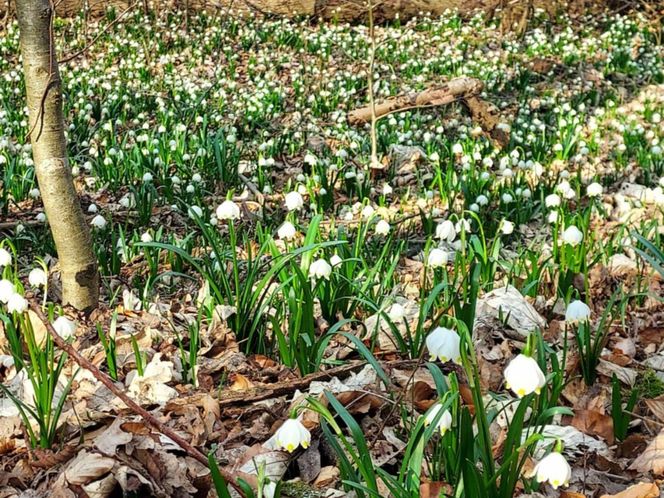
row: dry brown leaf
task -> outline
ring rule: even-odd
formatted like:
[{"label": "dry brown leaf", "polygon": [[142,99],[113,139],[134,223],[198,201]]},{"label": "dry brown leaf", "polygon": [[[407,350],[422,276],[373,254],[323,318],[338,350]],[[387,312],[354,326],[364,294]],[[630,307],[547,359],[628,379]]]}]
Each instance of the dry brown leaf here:
[{"label": "dry brown leaf", "polygon": [[587,497],[583,494],[572,491],[563,490],[562,492],[561,490],[560,498],[585,498]]},{"label": "dry brown leaf", "polygon": [[654,483],[640,483],[635,485],[634,485],[617,494],[611,495],[605,494],[600,498],[656,498],[660,497],[660,491],[658,486]]},{"label": "dry brown leaf", "polygon": [[229,377],[231,384],[228,388],[229,390],[238,392],[241,391],[246,391],[251,389],[255,386],[248,378],[241,374],[237,373],[232,373]]},{"label": "dry brown leaf", "polygon": [[611,417],[593,410],[575,410],[575,414],[571,422],[572,425],[586,434],[599,436],[605,439],[610,446],[614,441],[613,422]]},{"label": "dry brown leaf", "polygon": [[636,458],[629,468],[640,472],[648,472],[652,471],[655,475],[660,475],[664,474],[664,428],[650,443],[641,455]]},{"label": "dry brown leaf", "polygon": [[645,402],[648,407],[654,416],[661,421],[664,422],[664,396],[660,396],[653,399],[646,399]]},{"label": "dry brown leaf", "polygon": [[324,487],[330,487],[338,480],[340,473],[339,469],[335,466],[328,466],[321,468],[320,473],[313,483],[313,486],[321,488]]},{"label": "dry brown leaf", "polygon": [[426,482],[420,485],[420,498],[437,498],[443,493],[447,495],[451,494],[453,491],[452,487],[448,484],[439,480],[434,482]]},{"label": "dry brown leaf", "polygon": [[5,455],[3,454],[11,453],[16,447],[16,440],[12,438],[8,438],[4,437],[0,440],[0,455]]}]

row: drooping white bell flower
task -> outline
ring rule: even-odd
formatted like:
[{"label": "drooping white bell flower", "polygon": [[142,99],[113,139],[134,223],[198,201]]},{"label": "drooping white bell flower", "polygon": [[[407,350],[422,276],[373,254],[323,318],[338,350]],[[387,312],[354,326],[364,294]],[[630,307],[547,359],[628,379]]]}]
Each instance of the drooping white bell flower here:
[{"label": "drooping white bell flower", "polygon": [[366,205],[368,206],[363,207],[360,214],[362,218],[366,220],[370,218],[374,215],[375,211],[375,209],[370,205]]},{"label": "drooping white bell flower", "polygon": [[77,323],[75,321],[71,320],[64,316],[59,316],[53,323],[53,327],[58,334],[64,339],[66,339],[74,335],[77,327]]},{"label": "drooping white bell flower", "polygon": [[460,363],[460,337],[456,331],[442,327],[437,327],[426,337],[426,345],[430,356],[430,360],[433,361],[437,359],[443,362],[452,361],[456,363]]},{"label": "drooping white bell flower", "polygon": [[218,219],[223,220],[234,220],[240,218],[240,209],[238,205],[234,202],[230,200],[226,200],[217,207],[216,211],[216,215]]},{"label": "drooping white bell flower", "polygon": [[402,305],[398,303],[393,303],[388,312],[389,317],[393,322],[402,320],[405,315],[405,309]]},{"label": "drooping white bell flower", "polygon": [[285,204],[288,210],[291,211],[300,210],[304,205],[304,200],[301,194],[296,191],[286,193],[285,198]]},{"label": "drooping white bell flower", "polygon": [[33,287],[47,286],[47,275],[45,271],[41,268],[35,268],[30,271],[28,278],[28,283]]},{"label": "drooping white bell flower", "polygon": [[554,208],[560,206],[561,202],[561,199],[559,195],[555,194],[551,194],[545,197],[545,204],[547,208]]},{"label": "drooping white bell flower", "polygon": [[297,232],[297,231],[294,225],[288,221],[285,221],[279,228],[277,232],[278,237],[283,240],[290,240],[294,238]]},{"label": "drooping white bell flower", "polygon": [[144,232],[141,236],[141,241],[144,243],[148,243],[153,242],[153,236],[148,232]]},{"label": "drooping white bell flower", "polygon": [[331,258],[330,261],[330,263],[332,267],[336,267],[342,264],[343,260],[339,255],[335,253]]},{"label": "drooping white bell flower", "polygon": [[436,230],[436,238],[440,240],[446,241],[450,243],[453,242],[457,235],[453,222],[449,220],[445,220],[437,225]]},{"label": "drooping white bell flower", "polygon": [[283,449],[291,453],[300,446],[304,449],[309,447],[311,440],[311,435],[310,433],[299,420],[291,418],[284,422],[275,434],[276,443],[278,448]]},{"label": "drooping white bell flower", "polygon": [[12,295],[15,294],[15,288],[14,284],[10,281],[6,279],[0,279],[0,302],[1,302],[6,304],[9,300]]},{"label": "drooping white bell flower", "polygon": [[510,389],[520,398],[529,394],[534,393],[539,394],[541,389],[546,383],[545,377],[536,360],[523,354],[518,354],[507,366],[504,371],[505,383],[507,388]]},{"label": "drooping white bell flower", "polygon": [[384,236],[389,234],[391,228],[389,223],[385,220],[381,220],[376,224],[375,229],[375,233],[378,235],[382,235]]},{"label": "drooping white bell flower", "polygon": [[503,235],[509,235],[513,233],[514,229],[514,223],[511,222],[507,220],[502,220],[499,228]]},{"label": "drooping white bell flower", "polygon": [[562,454],[554,451],[542,459],[536,466],[534,470],[538,482],[549,482],[555,490],[560,486],[568,486],[572,474],[570,465]]},{"label": "drooping white bell flower", "polygon": [[446,265],[448,261],[448,256],[447,252],[443,250],[438,248],[433,248],[430,252],[427,259],[427,264],[433,268],[441,267]]},{"label": "drooping white bell flower", "polygon": [[90,224],[91,224],[95,229],[102,230],[106,227],[107,223],[106,219],[100,214],[98,214],[92,219]]},{"label": "drooping white bell flower", "polygon": [[319,279],[323,278],[329,280],[332,270],[332,268],[328,262],[324,259],[319,259],[313,262],[312,262],[309,268],[309,277],[315,279]]},{"label": "drooping white bell flower", "polygon": [[596,182],[594,182],[589,185],[588,186],[586,191],[588,196],[591,197],[598,197],[602,195],[603,193],[603,189],[602,185]]},{"label": "drooping white bell flower", "polygon": [[7,311],[10,313],[16,312],[17,313],[22,313],[28,310],[28,301],[20,294],[16,292],[10,296],[7,302]]},{"label": "drooping white bell flower", "polygon": [[[445,410],[438,420],[437,423],[437,428],[442,436],[451,428],[452,422],[452,416],[449,410]],[[440,403],[436,403],[428,412],[425,417],[424,424],[427,427],[433,423],[436,418],[443,407]]]},{"label": "drooping white bell flower", "polygon": [[188,216],[192,219],[196,219],[196,217],[200,218],[203,214],[203,212],[202,208],[196,205],[193,205],[188,208]]},{"label": "drooping white bell flower", "polygon": [[583,234],[575,225],[571,225],[563,232],[562,237],[562,241],[566,244],[573,246],[577,246],[579,244],[583,241]]},{"label": "drooping white bell flower", "polygon": [[571,323],[575,323],[587,320],[590,318],[591,311],[588,305],[578,299],[569,303],[565,312],[565,321]]},{"label": "drooping white bell flower", "polygon": [[7,250],[3,248],[0,248],[0,268],[3,267],[11,265],[12,261],[12,257],[11,253]]}]

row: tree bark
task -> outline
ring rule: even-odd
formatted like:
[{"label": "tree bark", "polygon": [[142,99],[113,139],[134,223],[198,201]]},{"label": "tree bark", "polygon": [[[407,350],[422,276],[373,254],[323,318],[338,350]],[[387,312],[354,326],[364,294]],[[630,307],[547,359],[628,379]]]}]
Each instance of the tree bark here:
[{"label": "tree bark", "polygon": [[36,174],[45,210],[57,250],[63,287],[63,302],[83,311],[97,307],[99,292],[99,278],[96,258],[93,251],[89,228],[83,215],[68,163],[62,104],[62,92],[52,30],[52,4],[47,0],[15,0],[20,32],[20,43],[23,62],[29,120],[30,137]]}]

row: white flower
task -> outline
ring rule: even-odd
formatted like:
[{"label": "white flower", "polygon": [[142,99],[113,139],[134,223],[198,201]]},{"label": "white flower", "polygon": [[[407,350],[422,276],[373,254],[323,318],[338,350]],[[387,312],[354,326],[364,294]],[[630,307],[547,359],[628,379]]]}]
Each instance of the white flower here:
[{"label": "white flower", "polygon": [[591,311],[588,305],[578,299],[569,303],[565,312],[565,321],[567,322],[574,323],[590,319]]},{"label": "white flower", "polygon": [[375,210],[371,205],[367,205],[362,209],[361,214],[362,218],[366,220],[372,217],[375,211]]},{"label": "white flower", "polygon": [[[449,410],[445,410],[438,420],[437,423],[437,428],[440,432],[441,436],[445,434],[451,427],[452,423],[452,418],[451,414]],[[425,417],[424,424],[427,427],[432,424],[442,409],[442,405],[440,403],[436,403],[428,412]]]},{"label": "white flower", "polygon": [[2,267],[11,265],[12,261],[12,257],[11,253],[7,250],[3,248],[0,248],[0,268]]},{"label": "white flower", "polygon": [[405,310],[402,305],[398,303],[393,303],[388,312],[388,316],[393,322],[398,321],[403,319],[405,315]]},{"label": "white flower", "polygon": [[505,383],[507,388],[512,390],[519,398],[534,392],[539,395],[541,389],[546,383],[545,377],[537,362],[532,358],[523,354],[519,354],[511,361],[504,371]]},{"label": "white flower", "polygon": [[153,236],[148,232],[144,232],[141,236],[141,241],[144,243],[149,243],[153,241]]},{"label": "white flower", "polygon": [[457,235],[453,222],[449,220],[445,220],[437,225],[436,230],[436,238],[442,240],[446,241],[450,243],[453,242]]},{"label": "white flower", "polygon": [[500,229],[503,235],[509,235],[513,233],[514,229],[514,224],[511,222],[507,220],[502,220],[500,224]]},{"label": "white flower", "polygon": [[299,446],[305,449],[309,447],[311,440],[311,434],[298,419],[287,419],[277,431],[275,435],[276,443],[278,448],[283,449],[291,453]]},{"label": "white flower", "polygon": [[430,252],[428,256],[427,263],[430,266],[434,268],[441,267],[446,265],[448,261],[448,256],[447,252],[443,250],[438,248],[433,248]]},{"label": "white flower", "polygon": [[452,150],[453,154],[458,155],[464,154],[463,153],[463,148],[461,144],[459,143],[455,143],[452,148]]},{"label": "white flower", "polygon": [[558,219],[558,211],[552,211],[548,213],[547,219],[550,224],[554,224],[557,223]]},{"label": "white flower", "polygon": [[332,268],[328,262],[324,259],[319,259],[310,264],[309,270],[309,277],[316,279],[324,278],[329,280],[332,270]]},{"label": "white flower", "polygon": [[452,361],[456,363],[460,363],[460,337],[456,331],[442,327],[437,327],[426,337],[426,344],[430,357],[431,362],[437,359],[443,362]]},{"label": "white flower", "polygon": [[552,452],[542,459],[536,466],[534,470],[538,482],[549,482],[555,490],[560,486],[568,486],[572,474],[570,466],[562,454],[557,452]]},{"label": "white flower", "polygon": [[291,223],[289,221],[285,221],[279,228],[277,232],[279,239],[290,240],[294,238],[297,232],[295,226]]},{"label": "white flower", "polygon": [[289,211],[300,210],[304,205],[304,201],[302,195],[296,191],[286,193],[285,198],[285,205]]},{"label": "white flower", "polygon": [[202,208],[198,207],[200,206],[193,205],[188,208],[188,216],[193,219],[197,217],[201,217],[203,213]]},{"label": "white flower", "polygon": [[217,218],[221,220],[234,220],[240,218],[240,209],[238,205],[234,202],[230,200],[226,200],[217,207],[216,214]]},{"label": "white flower", "polygon": [[39,268],[35,268],[30,271],[28,278],[28,283],[33,287],[47,286],[47,274],[43,269]]},{"label": "white flower", "polygon": [[94,214],[98,212],[98,207],[93,203],[88,206],[87,212],[91,214]]},{"label": "white flower", "polygon": [[143,175],[142,180],[143,182],[147,183],[152,182],[153,178],[153,175],[149,172],[147,172]]},{"label": "white flower", "polygon": [[595,182],[588,185],[587,190],[587,195],[590,197],[597,197],[601,196],[603,192],[603,188],[601,184]]},{"label": "white flower", "polygon": [[560,196],[556,194],[549,194],[545,199],[545,204],[547,208],[554,208],[560,206],[561,200]]},{"label": "white flower", "polygon": [[389,223],[384,220],[381,220],[376,224],[375,229],[375,233],[378,235],[387,235],[390,231],[391,227],[390,227]]},{"label": "white flower", "polygon": [[6,304],[10,298],[15,292],[15,288],[14,284],[10,281],[6,279],[0,279],[0,302],[1,302]]},{"label": "white flower", "polygon": [[330,263],[332,267],[336,267],[342,263],[343,261],[341,257],[337,254],[336,253],[331,257],[330,262]]},{"label": "white flower", "polygon": [[393,189],[388,183],[384,183],[383,186],[382,190],[382,194],[386,196],[389,195],[390,195],[393,193]]},{"label": "white flower", "polygon": [[16,292],[10,296],[7,302],[7,311],[10,313],[16,312],[17,313],[21,313],[25,312],[28,308],[28,301],[20,294]]},{"label": "white flower", "polygon": [[77,327],[77,323],[75,321],[71,320],[64,316],[59,316],[53,323],[53,327],[58,334],[64,339],[66,339],[74,335]]},{"label": "white flower", "polygon": [[576,226],[572,225],[563,232],[562,237],[563,242],[572,246],[576,246],[582,242],[583,238],[583,234]]},{"label": "white flower", "polygon": [[106,219],[101,215],[97,215],[92,219],[90,224],[95,228],[101,230],[102,230],[106,227],[107,223]]}]

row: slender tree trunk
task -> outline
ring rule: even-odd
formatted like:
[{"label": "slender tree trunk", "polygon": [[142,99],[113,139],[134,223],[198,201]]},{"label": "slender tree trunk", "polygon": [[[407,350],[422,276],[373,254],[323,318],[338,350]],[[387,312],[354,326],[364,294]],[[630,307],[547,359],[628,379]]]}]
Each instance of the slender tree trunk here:
[{"label": "slender tree trunk", "polygon": [[97,306],[99,293],[99,277],[89,229],[82,212],[79,200],[73,184],[70,167],[68,163],[62,106],[62,92],[52,29],[53,8],[49,0],[15,0],[20,30],[20,43],[24,70],[31,142],[36,174],[44,205],[58,254],[63,287],[63,302],[79,309],[89,310]]}]

